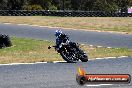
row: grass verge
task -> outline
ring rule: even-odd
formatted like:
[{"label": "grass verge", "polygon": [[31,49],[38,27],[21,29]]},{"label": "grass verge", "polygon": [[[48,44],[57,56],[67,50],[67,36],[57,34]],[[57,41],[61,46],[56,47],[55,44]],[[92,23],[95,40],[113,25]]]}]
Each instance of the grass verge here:
[{"label": "grass verge", "polygon": [[[53,48],[50,50],[49,50],[46,48],[50,45],[54,45],[54,42],[49,41],[39,40],[30,39],[20,38],[13,37],[11,38],[13,45],[12,47],[0,49],[0,64],[13,63],[25,63],[38,62],[51,61],[55,61],[59,60],[59,61],[63,60],[60,55],[56,53],[56,52]],[[118,48],[110,48],[112,49],[105,48],[101,48],[91,47],[87,45],[82,45],[80,46],[86,53],[90,54],[89,55],[90,60],[91,58],[104,57],[109,57],[114,56],[116,57],[125,55],[126,56],[132,56],[132,49]]]},{"label": "grass verge", "polygon": [[58,27],[65,28],[69,28],[88,30],[103,31],[118,32],[123,33],[132,34],[132,18],[130,17],[60,17],[44,16],[0,16],[0,22],[3,23],[7,23],[24,24],[36,25],[45,26]]}]

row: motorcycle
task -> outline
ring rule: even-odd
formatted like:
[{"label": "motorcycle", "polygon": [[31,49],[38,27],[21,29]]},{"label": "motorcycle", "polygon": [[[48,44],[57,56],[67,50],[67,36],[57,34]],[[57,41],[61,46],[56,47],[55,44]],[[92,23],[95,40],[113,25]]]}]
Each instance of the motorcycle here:
[{"label": "motorcycle", "polygon": [[66,36],[63,36],[62,39],[62,41],[60,45],[59,44],[59,49],[57,48],[56,50],[56,46],[49,46],[48,49],[51,49],[49,48],[54,47],[57,52],[61,55],[63,59],[69,63],[73,63],[78,61],[81,60],[83,62],[87,62],[88,61],[88,57],[84,51],[80,49],[79,44],[74,42],[72,42],[68,39],[70,38]]}]

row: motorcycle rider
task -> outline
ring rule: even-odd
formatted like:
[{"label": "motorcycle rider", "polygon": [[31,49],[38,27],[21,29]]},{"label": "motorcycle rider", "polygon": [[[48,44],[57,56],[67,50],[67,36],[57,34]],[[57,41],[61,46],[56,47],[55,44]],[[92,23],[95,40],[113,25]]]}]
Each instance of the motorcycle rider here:
[{"label": "motorcycle rider", "polygon": [[64,34],[61,30],[56,30],[55,32],[56,40],[56,44],[55,48],[58,52],[59,50],[59,45],[63,42],[64,44],[64,40],[69,38],[66,36],[68,35]]},{"label": "motorcycle rider", "polygon": [[85,52],[82,52],[84,51],[80,49],[78,44],[74,42],[72,42],[68,39],[70,38],[60,30],[56,30],[55,32],[56,40],[56,45],[54,46],[49,46],[48,49],[51,49],[49,48],[54,47],[57,52],[61,55],[64,60],[71,63],[74,62],[78,61],[79,59],[83,62],[87,62],[88,60],[88,58]]}]

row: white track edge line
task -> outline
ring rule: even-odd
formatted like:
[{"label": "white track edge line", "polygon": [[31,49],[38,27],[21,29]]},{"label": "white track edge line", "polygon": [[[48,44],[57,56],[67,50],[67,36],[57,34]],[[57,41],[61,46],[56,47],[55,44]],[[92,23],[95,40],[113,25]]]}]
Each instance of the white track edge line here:
[{"label": "white track edge line", "polygon": [[[9,65],[24,65],[33,64],[37,64],[50,63],[58,63],[62,62],[62,63],[67,61],[53,61],[51,62],[41,62],[29,63],[14,63],[4,64],[0,64],[0,66]],[[121,56],[119,57],[109,57],[99,58],[95,58],[89,59],[89,61],[94,60],[102,60],[105,59],[103,60],[107,59],[118,58],[126,58],[130,56]],[[79,62],[81,62],[80,60]]]},{"label": "white track edge line", "polygon": [[0,66],[9,65],[26,65],[33,64],[37,64],[48,63],[46,62],[36,62],[34,63],[14,63],[4,64],[0,64]]},{"label": "white track edge line", "polygon": [[93,87],[97,86],[95,87],[100,86],[109,86],[114,84],[92,84],[88,85],[85,85],[89,87],[92,86],[90,87],[94,86]]},{"label": "white track edge line", "polygon": [[125,58],[130,56],[119,56],[121,57],[117,57],[120,58]]},{"label": "white track edge line", "polygon": [[53,63],[56,63],[65,62],[67,61],[53,61]]}]

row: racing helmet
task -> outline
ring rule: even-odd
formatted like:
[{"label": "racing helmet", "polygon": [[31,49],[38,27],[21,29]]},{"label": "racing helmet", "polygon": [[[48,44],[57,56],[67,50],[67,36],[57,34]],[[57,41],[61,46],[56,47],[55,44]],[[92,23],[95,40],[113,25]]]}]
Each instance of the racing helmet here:
[{"label": "racing helmet", "polygon": [[58,37],[62,34],[62,31],[60,30],[56,30],[55,32],[55,36]]}]

